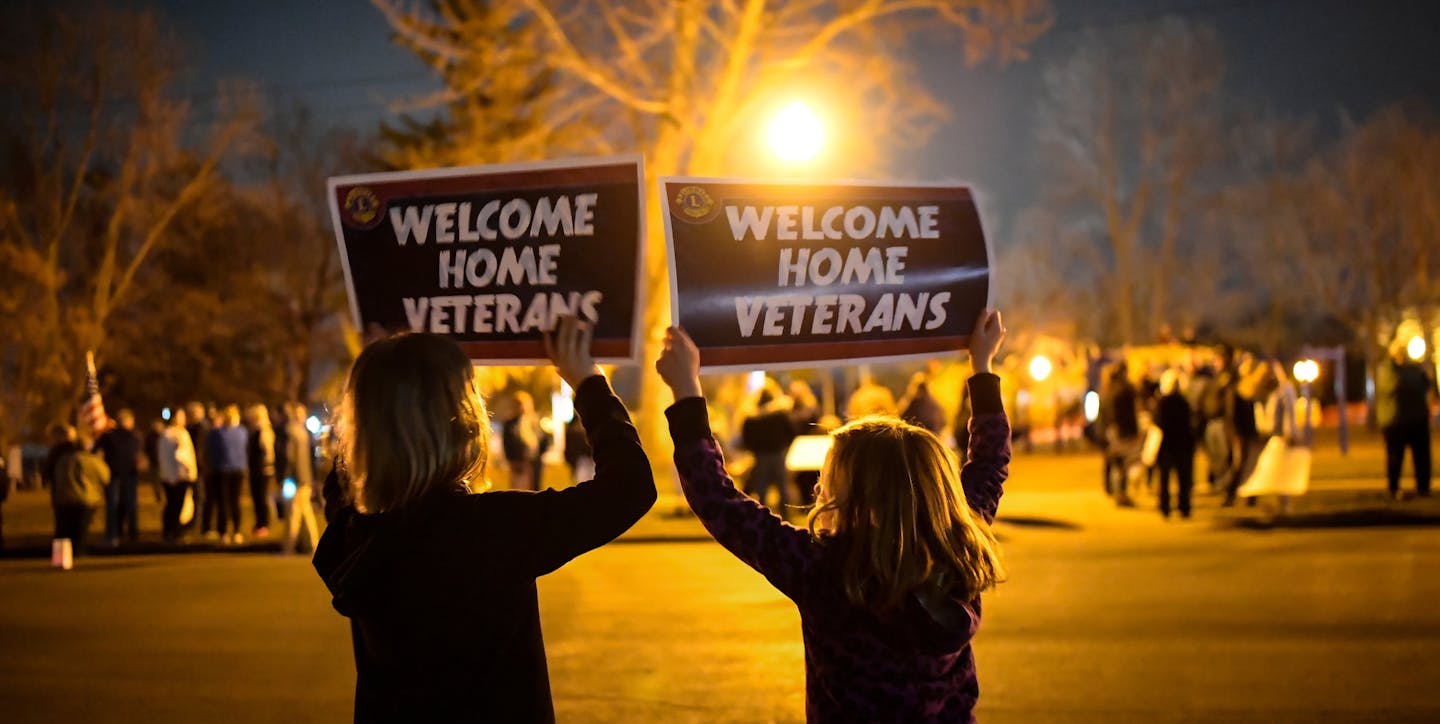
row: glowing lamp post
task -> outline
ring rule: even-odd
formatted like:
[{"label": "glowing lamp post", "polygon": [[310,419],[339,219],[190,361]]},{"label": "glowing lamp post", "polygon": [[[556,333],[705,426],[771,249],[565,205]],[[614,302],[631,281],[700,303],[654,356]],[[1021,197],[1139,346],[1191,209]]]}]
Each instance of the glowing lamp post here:
[{"label": "glowing lamp post", "polygon": [[1043,355],[1037,355],[1031,359],[1029,366],[1029,372],[1032,378],[1038,382],[1043,382],[1049,377],[1053,369],[1053,366],[1049,359]]},{"label": "glowing lamp post", "polygon": [[824,143],[824,128],[818,116],[805,104],[797,100],[785,106],[772,120],[769,131],[769,144],[772,151],[780,159],[788,163],[801,163],[809,161],[817,156]]},{"label": "glowing lamp post", "polygon": [[[1319,363],[1312,359],[1305,359],[1296,362],[1293,368],[1294,377],[1302,383],[1302,392],[1305,403],[1305,444],[1310,445],[1313,436],[1312,413],[1314,402],[1312,394],[1312,384],[1319,376]],[[1344,411],[1342,406],[1342,416]]]},{"label": "glowing lamp post", "polygon": [[1416,335],[1410,339],[1407,345],[1407,353],[1410,359],[1417,362],[1424,358],[1426,351],[1426,343],[1422,336]]}]

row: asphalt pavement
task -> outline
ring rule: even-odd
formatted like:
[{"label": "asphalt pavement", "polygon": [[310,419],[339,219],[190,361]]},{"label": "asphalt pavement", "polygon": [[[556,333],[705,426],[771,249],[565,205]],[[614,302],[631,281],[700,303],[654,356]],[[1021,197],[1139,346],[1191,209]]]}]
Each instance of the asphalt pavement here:
[{"label": "asphalt pavement", "polygon": [[[1273,502],[1224,510],[1202,484],[1195,519],[1163,521],[1142,493],[1137,508],[1117,508],[1100,493],[1098,460],[1092,455],[1019,454],[998,527],[1011,578],[986,597],[985,618],[975,645],[982,691],[978,716],[985,722],[1440,721],[1440,575],[1440,508],[1431,498],[1389,502],[1360,463],[1317,460],[1317,488],[1283,516]],[[184,555],[96,555],[66,573],[51,569],[47,558],[0,559],[0,720],[15,722],[347,721],[354,678],[348,630],[303,557],[281,557],[263,543],[245,549]],[[557,714],[561,722],[787,722],[803,720],[803,653],[794,606],[707,538],[695,519],[673,513],[679,501],[669,496],[621,542],[592,552],[541,580],[541,607]],[[22,494],[6,506],[7,532],[44,522]]]}]

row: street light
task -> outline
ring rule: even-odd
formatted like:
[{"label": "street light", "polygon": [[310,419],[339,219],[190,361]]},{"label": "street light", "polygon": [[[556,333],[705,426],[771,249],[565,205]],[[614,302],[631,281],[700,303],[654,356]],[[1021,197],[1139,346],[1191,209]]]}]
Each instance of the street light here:
[{"label": "street light", "polygon": [[1319,363],[1312,359],[1305,359],[1296,362],[1293,368],[1294,377],[1302,384],[1302,396],[1304,400],[1304,440],[1306,445],[1310,445],[1313,438],[1313,410],[1314,402],[1312,394],[1312,384],[1319,376]]},{"label": "street light", "polygon": [[1052,364],[1048,358],[1043,355],[1037,355],[1029,362],[1029,371],[1032,378],[1038,382],[1042,382],[1048,378],[1051,373],[1053,368]]},{"label": "street light", "polygon": [[1307,385],[1314,382],[1319,377],[1319,365],[1315,360],[1305,359],[1296,362],[1293,368],[1293,373],[1295,378],[1302,383]]},{"label": "street light", "polygon": [[824,127],[817,115],[804,102],[794,101],[784,107],[772,120],[769,131],[769,139],[771,150],[783,161],[793,163],[809,161],[819,153],[824,141]]},{"label": "street light", "polygon": [[1424,356],[1426,352],[1426,343],[1422,336],[1416,335],[1410,339],[1407,345],[1407,355],[1414,361],[1420,361]]}]

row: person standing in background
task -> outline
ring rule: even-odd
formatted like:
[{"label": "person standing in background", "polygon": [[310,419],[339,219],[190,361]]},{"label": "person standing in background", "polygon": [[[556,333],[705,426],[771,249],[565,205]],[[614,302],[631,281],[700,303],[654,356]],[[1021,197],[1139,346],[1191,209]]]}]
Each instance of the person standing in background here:
[{"label": "person standing in background", "polygon": [[96,510],[105,505],[105,488],[111,483],[109,470],[101,457],[86,450],[79,444],[76,428],[65,424],[57,424],[51,428],[52,446],[42,467],[42,476],[50,488],[55,525],[54,538],[71,540],[73,555],[78,557],[87,551],[88,533]]},{"label": "person standing in background", "polygon": [[521,389],[504,398],[501,435],[503,452],[510,470],[512,490],[538,490],[540,481],[537,472],[537,463],[542,452],[541,443],[542,432],[534,407],[533,397]]},{"label": "person standing in background", "polygon": [[180,540],[182,528],[181,519],[186,497],[193,497],[198,471],[194,446],[186,427],[186,414],[184,410],[176,410],[157,443],[157,473],[165,495],[165,503],[162,513],[162,534],[167,543]]},{"label": "person standing in background", "polygon": [[205,520],[207,529],[212,509],[218,514],[217,531],[220,541],[228,543],[240,543],[244,541],[240,529],[241,516],[240,509],[241,489],[247,477],[247,455],[248,435],[241,423],[239,407],[233,404],[225,407],[217,418],[206,445],[206,455],[212,471],[211,489],[208,493]]},{"label": "person standing in background", "polygon": [[783,518],[788,499],[789,475],[786,465],[786,454],[796,434],[790,416],[792,401],[781,390],[777,382],[767,377],[756,397],[746,407],[747,413],[741,425],[742,445],[753,454],[754,460],[746,486],[749,492],[757,497],[761,504],[768,505],[768,495],[771,488],[777,489],[778,505],[774,508]]},{"label": "person standing in background", "polygon": [[141,441],[134,430],[134,415],[129,409],[121,409],[116,416],[116,424],[99,436],[94,449],[101,455],[109,469],[110,483],[106,489],[106,545],[118,545],[122,537],[129,542],[138,541],[138,500],[139,466],[144,454]]},{"label": "person standing in background", "polygon": [[1155,423],[1161,432],[1161,443],[1156,460],[1159,474],[1159,509],[1162,517],[1168,519],[1171,513],[1170,478],[1172,472],[1177,476],[1177,508],[1181,518],[1188,519],[1191,514],[1191,497],[1194,480],[1194,461],[1196,450],[1194,414],[1189,401],[1180,389],[1179,372],[1170,368],[1162,374],[1159,386],[1160,395],[1155,406]]},{"label": "person standing in background", "polygon": [[256,404],[247,409],[247,441],[246,456],[249,486],[255,521],[252,531],[256,539],[269,536],[270,508],[270,492],[275,475],[275,434],[267,407],[262,404]]},{"label": "person standing in background", "polygon": [[[191,531],[197,527],[209,528],[208,520],[200,512],[213,509],[208,502],[207,493],[208,484],[213,475],[207,463],[206,447],[211,429],[210,419],[203,404],[193,400],[185,405],[187,424],[186,430],[194,448],[196,464],[196,484],[193,503],[196,514],[191,524]],[[196,526],[196,521],[200,521],[200,525]]]},{"label": "person standing in background", "polygon": [[314,460],[310,434],[305,427],[306,407],[298,402],[288,402],[284,407],[284,458],[286,462],[286,476],[295,484],[295,492],[287,519],[284,553],[291,554],[296,553],[302,528],[306,535],[305,550],[313,550],[320,538],[314,510],[313,499]]},{"label": "person standing in background", "polygon": [[928,376],[923,372],[917,372],[912,378],[906,394],[898,405],[901,410],[900,416],[902,420],[926,429],[938,436],[942,434],[946,422],[944,409],[929,391]]},{"label": "person standing in background", "polygon": [[[1226,507],[1235,505],[1238,490],[1252,474],[1265,441],[1260,435],[1255,412],[1255,402],[1261,395],[1260,389],[1269,375],[1268,367],[1263,365],[1247,354],[1242,359],[1239,366],[1235,384],[1228,395],[1227,412],[1235,452],[1233,456],[1234,464],[1230,469],[1226,487],[1226,497],[1221,505]],[[1247,505],[1255,505],[1255,498],[1247,498]]]},{"label": "person standing in background", "polygon": [[1430,433],[1431,402],[1436,393],[1436,382],[1417,361],[1408,359],[1404,345],[1397,339],[1391,346],[1389,359],[1379,364],[1376,373],[1376,418],[1384,436],[1386,448],[1386,475],[1389,497],[1401,500],[1400,480],[1406,448],[1410,451],[1414,469],[1417,495],[1425,497],[1430,495],[1432,449]]}]

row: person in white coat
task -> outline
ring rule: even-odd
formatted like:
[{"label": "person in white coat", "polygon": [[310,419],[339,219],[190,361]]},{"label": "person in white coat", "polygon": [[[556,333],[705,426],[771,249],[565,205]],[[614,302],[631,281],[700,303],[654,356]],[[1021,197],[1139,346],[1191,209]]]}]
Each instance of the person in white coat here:
[{"label": "person in white coat", "polygon": [[189,520],[182,520],[186,500],[191,501],[191,513],[192,517],[198,468],[193,442],[186,428],[186,414],[184,410],[176,410],[157,442],[157,460],[159,477],[164,490],[165,502],[162,514],[162,531],[166,541],[174,542],[180,539],[183,527]]}]

